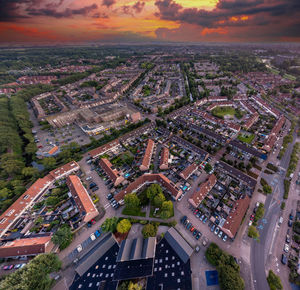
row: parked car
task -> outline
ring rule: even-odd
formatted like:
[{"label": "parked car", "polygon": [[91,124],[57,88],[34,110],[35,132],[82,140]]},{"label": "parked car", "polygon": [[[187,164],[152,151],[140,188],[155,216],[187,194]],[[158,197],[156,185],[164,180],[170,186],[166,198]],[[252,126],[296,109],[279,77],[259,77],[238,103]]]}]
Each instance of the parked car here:
[{"label": "parked car", "polygon": [[289,219],[288,222],[288,226],[291,227],[292,227],[293,223],[292,220]]},{"label": "parked car", "polygon": [[101,236],[101,233],[97,230],[98,231],[94,231],[96,232],[94,233],[97,238]]},{"label": "parked car", "polygon": [[218,237],[221,238],[223,234],[223,232],[221,231],[219,231]]},{"label": "parked car", "polygon": [[282,256],[281,260],[282,264],[286,265],[287,263],[287,256],[284,254],[282,254]]},{"label": "parked car", "polygon": [[99,188],[98,186],[94,187],[90,190],[93,192],[97,191]]},{"label": "parked car", "polygon": [[181,223],[185,223],[184,222],[187,218],[187,216],[183,216],[181,219]]},{"label": "parked car", "polygon": [[221,228],[217,227],[216,228],[214,232],[215,236],[216,235],[219,233],[220,229]]},{"label": "parked car", "polygon": [[86,179],[86,181],[88,181],[92,179],[91,175],[90,177],[89,175]]},{"label": "parked car", "polygon": [[199,231],[195,238],[197,239],[195,240],[199,240],[200,236],[201,238],[201,233]]},{"label": "parked car", "polygon": [[91,234],[90,237],[93,242],[96,238],[97,237],[93,234]]},{"label": "parked car", "polygon": [[287,254],[289,251],[289,246],[290,245],[286,244],[284,246],[284,250]]},{"label": "parked car", "polygon": [[286,243],[290,243],[290,237],[287,233],[286,238]]},{"label": "parked car", "polygon": [[14,269],[19,269],[20,268],[22,264],[16,264],[15,266],[14,264]]},{"label": "parked car", "polygon": [[80,252],[82,251],[82,245],[80,243],[77,247],[77,251]]},{"label": "parked car", "polygon": [[186,228],[189,229],[191,228],[192,224],[190,223],[188,223]]},{"label": "parked car", "polygon": [[196,236],[198,233],[198,231],[196,230],[193,231],[193,236]]},{"label": "parked car", "polygon": [[93,182],[91,184],[90,182],[89,188],[92,189],[92,188],[97,186],[97,184]]},{"label": "parked car", "polygon": [[200,218],[200,221],[204,221],[203,220],[205,216],[206,215],[202,215]]},{"label": "parked car", "polygon": [[214,223],[211,227],[211,232],[213,232],[216,226]]},{"label": "parked car", "polygon": [[109,200],[113,198],[113,194],[109,193],[107,196],[108,201]]},{"label": "parked car", "polygon": [[196,229],[192,226],[190,230],[192,232]]},{"label": "parked car", "polygon": [[223,241],[226,242],[228,237],[226,234],[223,236]]}]

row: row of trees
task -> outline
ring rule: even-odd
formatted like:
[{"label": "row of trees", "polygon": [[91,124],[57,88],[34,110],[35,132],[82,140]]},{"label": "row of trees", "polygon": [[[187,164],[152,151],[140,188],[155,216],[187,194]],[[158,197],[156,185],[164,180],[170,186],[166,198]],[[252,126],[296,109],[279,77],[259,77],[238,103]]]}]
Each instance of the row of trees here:
[{"label": "row of trees", "polygon": [[45,290],[50,289],[53,284],[53,279],[50,278],[49,274],[53,272],[57,272],[61,267],[61,262],[55,254],[49,253],[51,254],[41,254],[37,256],[32,260],[24,267],[4,277],[0,282],[0,289],[13,289],[36,290]]},{"label": "row of trees", "polygon": [[217,268],[219,274],[220,286],[221,290],[241,290],[245,288],[244,281],[240,276],[240,272],[239,265],[235,261],[233,257],[222,250],[214,243],[211,243],[207,249],[205,255],[208,262]]},{"label": "row of trees", "polygon": [[101,227],[104,232],[109,232],[113,233],[117,231],[119,233],[124,234],[129,232],[131,228],[132,225],[129,219],[120,219],[116,217],[111,217],[113,218],[106,218],[106,219],[102,225]]}]

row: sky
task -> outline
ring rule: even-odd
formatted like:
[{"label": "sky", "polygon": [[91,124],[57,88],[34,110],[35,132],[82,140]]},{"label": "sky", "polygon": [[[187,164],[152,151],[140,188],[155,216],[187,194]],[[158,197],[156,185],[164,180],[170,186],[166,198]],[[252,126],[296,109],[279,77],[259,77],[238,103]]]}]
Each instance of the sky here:
[{"label": "sky", "polygon": [[30,43],[80,43],[135,42],[162,41],[177,42],[300,42],[300,0],[0,0],[0,43],[5,44]]}]

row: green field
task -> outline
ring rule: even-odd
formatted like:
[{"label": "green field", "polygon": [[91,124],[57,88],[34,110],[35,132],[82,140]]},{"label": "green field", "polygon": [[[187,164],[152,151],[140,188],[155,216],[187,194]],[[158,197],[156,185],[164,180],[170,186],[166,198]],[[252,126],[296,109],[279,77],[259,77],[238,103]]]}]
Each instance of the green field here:
[{"label": "green field", "polygon": [[296,80],[296,77],[292,75],[288,74],[284,74],[283,77],[289,80],[294,81]]},{"label": "green field", "polygon": [[251,143],[255,137],[255,135],[253,134],[241,134],[239,135],[238,136],[238,140],[240,140],[242,142],[246,143],[251,144]]},{"label": "green field", "polygon": [[227,115],[234,116],[236,112],[236,110],[234,108],[230,107],[219,106],[215,108],[212,111],[212,115],[216,117],[222,118]]}]

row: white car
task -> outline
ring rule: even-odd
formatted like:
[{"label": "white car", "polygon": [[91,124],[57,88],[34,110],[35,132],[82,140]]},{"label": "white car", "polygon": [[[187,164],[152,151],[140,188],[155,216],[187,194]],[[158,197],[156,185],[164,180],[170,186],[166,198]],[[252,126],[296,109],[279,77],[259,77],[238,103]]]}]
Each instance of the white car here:
[{"label": "white car", "polygon": [[92,179],[92,177],[90,176],[86,178],[86,181],[88,181]]},{"label": "white car", "polygon": [[290,245],[286,244],[284,246],[284,250],[287,254],[289,251],[289,246]]},{"label": "white car", "polygon": [[82,251],[82,245],[80,243],[77,247],[77,251],[80,252]]},{"label": "white car", "polygon": [[96,238],[94,234],[91,234],[90,237],[93,242]]},{"label": "white car", "polygon": [[253,222],[250,220],[248,224],[250,226],[251,226]]}]

